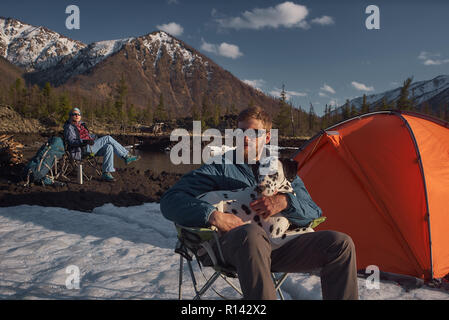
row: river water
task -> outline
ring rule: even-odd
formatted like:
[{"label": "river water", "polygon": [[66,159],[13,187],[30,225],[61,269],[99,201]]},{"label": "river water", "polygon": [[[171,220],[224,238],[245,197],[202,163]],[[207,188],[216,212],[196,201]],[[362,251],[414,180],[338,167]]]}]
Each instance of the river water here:
[{"label": "river water", "polygon": [[170,152],[155,152],[134,150],[130,152],[137,155],[140,157],[140,160],[132,163],[127,166],[122,160],[115,156],[114,161],[114,167],[119,168],[132,167],[138,170],[143,171],[149,170],[148,169],[157,174],[163,171],[173,173],[179,173],[183,174],[195,169],[201,166],[200,164],[192,164],[188,165],[184,164],[174,165],[170,159]]},{"label": "river water", "polygon": [[[150,170],[156,174],[160,173],[163,171],[171,173],[177,173],[184,174],[201,166],[201,164],[181,164],[177,165],[173,164],[170,158],[170,152],[141,150],[133,149],[130,152],[137,155],[142,159],[127,166],[121,159],[116,156],[114,158],[114,168],[121,168],[132,167],[143,172]],[[41,145],[47,141],[48,137],[44,137],[36,134],[29,134],[25,135],[17,134],[15,136],[16,140],[26,145],[23,151],[25,159],[31,159],[35,154]],[[123,145],[128,149],[132,146]],[[287,150],[293,153],[294,150]]]}]

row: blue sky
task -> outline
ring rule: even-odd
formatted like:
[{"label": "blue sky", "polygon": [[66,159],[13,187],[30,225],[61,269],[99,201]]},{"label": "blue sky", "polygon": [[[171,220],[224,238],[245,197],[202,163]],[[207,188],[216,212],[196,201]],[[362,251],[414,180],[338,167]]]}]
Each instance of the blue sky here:
[{"label": "blue sky", "polygon": [[[269,94],[276,95],[284,83],[293,105],[308,110],[311,101],[318,115],[322,113],[326,104],[342,105],[346,99],[396,88],[409,76],[413,76],[415,81],[431,79],[442,74],[449,74],[449,43],[447,35],[449,28],[449,1],[441,0],[418,1],[410,0],[371,1],[357,0],[270,1],[266,0],[237,1],[233,0],[168,0],[146,1],[129,0],[125,1],[50,1],[2,0],[0,4],[0,16],[16,18],[31,25],[41,25],[74,39],[87,43],[144,35],[158,29],[164,29],[208,56],[225,69]],[[80,10],[80,30],[68,30],[65,25],[67,5],[76,4]],[[364,24],[369,15],[364,10],[371,4],[377,5],[380,11],[380,30],[368,30]]]}]

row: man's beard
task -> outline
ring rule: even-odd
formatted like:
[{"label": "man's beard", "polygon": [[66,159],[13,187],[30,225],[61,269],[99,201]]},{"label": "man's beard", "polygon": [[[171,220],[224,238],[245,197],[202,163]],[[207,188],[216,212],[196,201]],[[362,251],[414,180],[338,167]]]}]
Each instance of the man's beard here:
[{"label": "man's beard", "polygon": [[264,146],[263,142],[259,144],[256,143],[252,145],[251,144],[245,145],[243,150],[244,158],[245,163],[255,164]]}]

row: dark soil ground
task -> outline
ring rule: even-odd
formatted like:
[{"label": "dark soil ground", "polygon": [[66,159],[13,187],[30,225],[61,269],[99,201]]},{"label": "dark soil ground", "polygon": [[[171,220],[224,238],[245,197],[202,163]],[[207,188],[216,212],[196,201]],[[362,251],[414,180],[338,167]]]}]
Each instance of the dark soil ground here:
[{"label": "dark soil ground", "polygon": [[[82,211],[89,211],[106,203],[111,203],[117,206],[131,206],[138,205],[148,202],[158,202],[163,193],[175,183],[182,175],[164,172],[155,174],[149,170],[143,171],[134,169],[132,164],[123,169],[118,169],[114,174],[115,182],[103,182],[91,167],[84,166],[84,170],[92,179],[80,185],[77,181],[76,172],[68,176],[69,180],[60,179],[64,186],[52,186],[34,185],[26,186],[22,176],[24,164],[11,167],[0,167],[0,206],[5,207],[25,204],[67,208]],[[15,135],[14,139],[25,145],[24,154],[25,164],[32,158],[37,150],[48,138],[44,136],[39,137],[23,135]]]},{"label": "dark soil ground", "polygon": [[[23,204],[65,208],[82,211],[90,211],[106,203],[111,203],[117,206],[131,206],[138,205],[148,202],[159,202],[163,193],[179,180],[182,174],[163,172],[157,174],[149,170],[140,170],[133,168],[133,163],[124,169],[119,168],[114,174],[115,182],[103,182],[91,167],[84,166],[84,171],[93,178],[89,181],[84,180],[84,185],[77,184],[77,177],[75,171],[68,181],[60,179],[64,186],[25,185],[22,175],[24,165],[34,156],[39,147],[47,141],[50,136],[31,134],[14,134],[14,140],[24,144],[25,148],[23,149],[24,163],[13,167],[0,166],[0,207],[14,206]],[[169,137],[157,137],[144,139],[137,137],[123,135],[113,137],[124,145],[140,143],[144,149],[160,151],[170,144]],[[280,143],[285,146],[299,146],[303,141],[297,140],[287,140]],[[287,156],[291,156],[297,150],[288,150]]]}]

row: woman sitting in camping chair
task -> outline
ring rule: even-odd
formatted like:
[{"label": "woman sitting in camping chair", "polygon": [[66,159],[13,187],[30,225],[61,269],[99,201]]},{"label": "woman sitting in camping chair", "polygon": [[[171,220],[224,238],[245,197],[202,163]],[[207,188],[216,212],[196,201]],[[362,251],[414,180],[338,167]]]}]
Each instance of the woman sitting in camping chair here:
[{"label": "woman sitting in camping chair", "polygon": [[125,161],[126,164],[136,161],[138,157],[130,155],[128,151],[119,143],[109,135],[98,138],[93,134],[90,133],[85,123],[81,119],[81,112],[79,108],[73,108],[69,114],[69,118],[64,125],[64,137],[68,147],[68,149],[73,159],[80,161],[85,153],[92,154],[96,156],[103,156],[102,175],[102,179],[106,181],[114,181],[114,178],[111,173],[115,172],[114,163],[114,153]]}]

